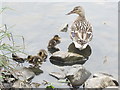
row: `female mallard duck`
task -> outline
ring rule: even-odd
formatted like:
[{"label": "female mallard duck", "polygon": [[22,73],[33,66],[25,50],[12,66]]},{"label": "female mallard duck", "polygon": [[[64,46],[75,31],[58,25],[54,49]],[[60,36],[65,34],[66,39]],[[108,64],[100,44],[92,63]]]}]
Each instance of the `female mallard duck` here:
[{"label": "female mallard duck", "polygon": [[47,49],[48,48],[49,49],[53,48],[58,44],[60,43],[60,37],[57,35],[56,35],[49,41]]},{"label": "female mallard duck", "polygon": [[86,20],[85,15],[85,13],[82,7],[80,6],[76,6],[78,7],[75,7],[72,11],[67,14],[67,15],[74,14],[78,14],[78,17],[77,18],[72,25],[71,28],[70,36],[73,41],[73,42],[75,45],[75,47],[80,49],[81,50],[85,48],[86,48],[87,44],[88,46],[88,41],[89,43],[92,39],[93,35],[92,31],[92,27],[90,23]]}]

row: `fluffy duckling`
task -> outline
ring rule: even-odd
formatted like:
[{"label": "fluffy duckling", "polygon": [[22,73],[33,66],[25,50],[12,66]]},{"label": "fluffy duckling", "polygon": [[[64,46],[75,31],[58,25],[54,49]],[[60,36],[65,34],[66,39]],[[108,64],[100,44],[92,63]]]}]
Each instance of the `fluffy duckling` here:
[{"label": "fluffy duckling", "polygon": [[28,55],[27,59],[29,63],[36,65],[38,65],[42,63],[42,60],[40,56],[36,56]]},{"label": "fluffy duckling", "polygon": [[25,59],[18,56],[14,54],[12,54],[12,59],[17,62],[20,63],[24,63],[25,61]]},{"label": "fluffy duckling", "polygon": [[56,45],[60,43],[60,37],[57,35],[56,35],[49,41],[48,45],[47,49],[48,47],[48,49],[55,48]]},{"label": "fluffy duckling", "polygon": [[47,50],[41,49],[37,55],[35,56],[29,55],[27,58],[27,59],[29,62],[30,63],[35,64],[33,65],[38,65],[42,63],[44,61],[45,61],[48,55],[46,51]]},{"label": "fluffy duckling", "polygon": [[42,61],[44,61],[47,57],[48,55],[46,51],[47,50],[41,49],[37,55],[41,57]]}]

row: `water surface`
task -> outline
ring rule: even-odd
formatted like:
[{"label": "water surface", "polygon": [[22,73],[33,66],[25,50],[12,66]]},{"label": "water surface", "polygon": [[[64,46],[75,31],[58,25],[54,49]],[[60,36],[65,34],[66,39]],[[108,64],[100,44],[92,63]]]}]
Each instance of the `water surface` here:
[{"label": "water surface", "polygon": [[[9,26],[15,25],[14,27],[9,30],[15,34],[24,36],[25,40],[26,47],[25,52],[29,54],[35,54],[42,48],[47,50],[47,45],[50,39],[56,34],[60,35],[61,39],[62,37],[62,42],[58,46],[61,50],[62,51],[67,51],[67,48],[72,41],[71,40],[69,36],[69,32],[65,33],[63,33],[59,32],[62,25],[63,26],[67,22],[70,26],[77,16],[78,15],[69,15],[71,16],[64,15],[73,9],[73,7],[81,5],[85,10],[87,20],[92,24],[93,28],[93,32],[94,34],[93,39],[90,43],[90,45],[92,49],[92,53],[89,59],[84,65],[89,71],[93,73],[98,72],[105,72],[111,74],[117,79],[118,77],[118,16],[117,3],[113,2],[100,3],[94,2],[68,2],[64,2],[58,3],[52,2],[54,3],[46,2],[47,3],[41,2],[24,2],[20,3],[16,2],[4,2],[2,7],[9,7],[15,10],[6,10],[3,14],[2,20],[3,24],[7,24]],[[43,64],[41,68],[44,72],[44,73],[34,78],[33,81],[40,83],[41,81],[46,80],[54,84],[53,85],[53,86],[58,87],[69,87],[65,85],[57,83],[58,81],[52,77],[48,75],[50,72],[55,71],[59,71],[58,66],[54,65],[49,62],[48,58],[47,61]],[[103,62],[106,55],[107,57],[107,61],[104,65]],[[16,40],[17,43],[21,44],[21,40]]]}]

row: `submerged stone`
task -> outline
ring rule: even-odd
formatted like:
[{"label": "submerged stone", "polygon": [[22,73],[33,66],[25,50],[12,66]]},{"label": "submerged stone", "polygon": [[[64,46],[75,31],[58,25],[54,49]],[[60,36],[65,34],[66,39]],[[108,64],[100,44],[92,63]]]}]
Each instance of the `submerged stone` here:
[{"label": "submerged stone", "polygon": [[28,68],[36,74],[34,75],[38,75],[44,72],[38,67],[30,67]]},{"label": "submerged stone", "polygon": [[54,53],[53,54],[50,58],[50,62],[53,64],[61,66],[70,65],[79,64],[83,64],[88,60],[81,55],[75,53],[67,52],[63,52],[59,51]]},{"label": "submerged stone", "polygon": [[58,79],[65,79],[65,77],[66,77],[64,73],[56,72],[52,72],[48,74]]}]

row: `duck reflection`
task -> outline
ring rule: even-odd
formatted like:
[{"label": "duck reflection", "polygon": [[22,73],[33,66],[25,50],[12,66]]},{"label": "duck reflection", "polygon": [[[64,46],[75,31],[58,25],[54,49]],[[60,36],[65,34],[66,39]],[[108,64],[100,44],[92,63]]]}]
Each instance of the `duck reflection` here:
[{"label": "duck reflection", "polygon": [[75,47],[74,43],[71,43],[68,48],[68,52],[76,53],[81,55],[85,57],[87,59],[89,59],[90,54],[91,56],[92,50],[91,48],[90,45],[86,45],[88,46],[84,49],[80,50],[79,49]]}]

